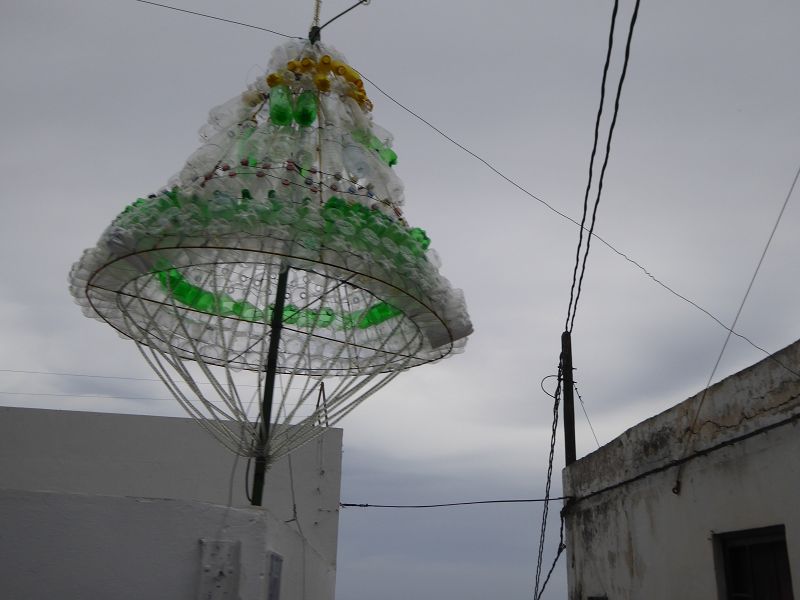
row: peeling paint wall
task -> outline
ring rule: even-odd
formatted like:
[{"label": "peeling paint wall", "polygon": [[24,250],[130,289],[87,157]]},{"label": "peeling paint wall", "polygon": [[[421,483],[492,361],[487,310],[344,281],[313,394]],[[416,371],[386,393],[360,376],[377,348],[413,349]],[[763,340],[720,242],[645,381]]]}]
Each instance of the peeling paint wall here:
[{"label": "peeling paint wall", "polygon": [[341,466],[341,430],[333,429],[276,463],[268,472],[263,508],[250,507],[245,495],[245,459],[238,460],[190,419],[11,408],[0,408],[0,597],[18,599],[159,598],[179,600],[199,598],[200,538],[241,541],[241,599],[267,598],[265,572],[268,551],[276,552],[284,558],[281,600],[326,600],[334,598]]},{"label": "peeling paint wall", "polygon": [[[610,443],[566,468],[563,473],[565,494],[576,498],[565,512],[569,600],[585,600],[591,596],[613,599],[712,600],[718,598],[713,534],[784,524],[795,595],[800,594],[800,379],[769,358],[710,387],[701,405],[701,393],[630,429]],[[774,358],[796,371],[800,369],[800,341],[777,353]],[[681,493],[672,493],[681,464]],[[700,407],[692,435],[686,435]]]}]

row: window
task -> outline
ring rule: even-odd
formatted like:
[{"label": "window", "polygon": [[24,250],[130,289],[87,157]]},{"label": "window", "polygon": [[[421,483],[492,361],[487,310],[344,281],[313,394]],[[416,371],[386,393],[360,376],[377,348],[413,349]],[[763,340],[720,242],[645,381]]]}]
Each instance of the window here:
[{"label": "window", "polygon": [[715,535],[718,579],[719,583],[721,600],[794,600],[785,536],[784,525],[734,532]]}]

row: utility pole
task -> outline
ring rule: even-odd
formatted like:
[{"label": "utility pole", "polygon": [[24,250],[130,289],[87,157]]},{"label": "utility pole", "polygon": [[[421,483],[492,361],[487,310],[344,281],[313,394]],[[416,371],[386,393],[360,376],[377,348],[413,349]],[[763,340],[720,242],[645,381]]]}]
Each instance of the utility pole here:
[{"label": "utility pole", "polygon": [[563,331],[561,338],[561,358],[563,385],[563,391],[564,407],[563,420],[565,444],[565,462],[566,466],[571,465],[576,459],[574,412],[574,388],[572,358],[571,335],[569,331]]},{"label": "utility pole", "polygon": [[260,454],[255,457],[255,466],[251,500],[252,506],[261,506],[267,465],[270,430],[278,355],[283,319],[283,315],[289,270],[281,265],[282,270],[278,278],[275,299],[272,307],[270,337],[268,349],[264,393],[261,410],[261,428],[259,438]]}]

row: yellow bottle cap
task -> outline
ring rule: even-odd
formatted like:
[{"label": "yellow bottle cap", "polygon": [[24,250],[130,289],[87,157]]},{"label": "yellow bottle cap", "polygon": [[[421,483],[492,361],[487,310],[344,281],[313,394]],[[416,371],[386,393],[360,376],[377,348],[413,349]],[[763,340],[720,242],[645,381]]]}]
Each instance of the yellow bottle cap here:
[{"label": "yellow bottle cap", "polygon": [[327,77],[323,74],[319,74],[314,78],[314,82],[317,88],[322,92],[326,92],[330,91],[330,82]]}]

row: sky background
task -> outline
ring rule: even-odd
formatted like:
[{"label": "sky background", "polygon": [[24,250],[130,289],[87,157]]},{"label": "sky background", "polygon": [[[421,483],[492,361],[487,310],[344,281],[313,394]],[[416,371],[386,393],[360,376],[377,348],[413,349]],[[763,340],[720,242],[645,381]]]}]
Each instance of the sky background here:
[{"label": "sky background", "polygon": [[[1,168],[0,405],[172,415],[182,414],[173,401],[75,397],[80,395],[167,398],[156,383],[17,373],[8,370],[152,377],[133,345],[80,314],[67,291],[68,268],[128,203],[163,186],[199,144],[196,133],[210,109],[245,89],[264,69],[278,36],[126,0],[0,0]],[[343,501],[394,504],[539,497],[543,494],[553,404],[538,382],[556,371],[578,233],[577,227],[509,184],[368,85],[376,122],[394,133],[409,223],[426,229],[442,259],[444,275],[465,292],[475,329],[464,354],[405,373],[344,420]],[[642,3],[595,232],[670,286],[729,324],[736,312],[800,162],[799,2],[676,1]],[[612,2],[371,1],[323,30],[323,38],[380,87],[546,202],[580,220]],[[573,333],[575,378],[601,444],[704,388],[727,332],[710,318],[663,289],[622,257],[594,242]],[[513,600],[532,597],[541,505],[521,504],[422,510],[346,509],[341,513],[337,599],[342,600],[474,600],[495,597]],[[799,198],[794,192],[736,328],[767,351],[775,351],[800,338]],[[306,34],[313,14],[313,2],[176,0],[171,4],[297,35]],[[763,353],[734,336],[714,377],[715,381],[764,358]],[[632,2],[623,1],[609,81],[616,83]],[[576,408],[578,456],[597,448],[582,412]],[[563,556],[544,598],[564,598],[566,586]],[[562,440],[558,439],[553,495],[561,494]],[[322,21],[349,6],[349,2],[325,0]],[[553,522],[545,559],[548,565],[558,538]]]}]

